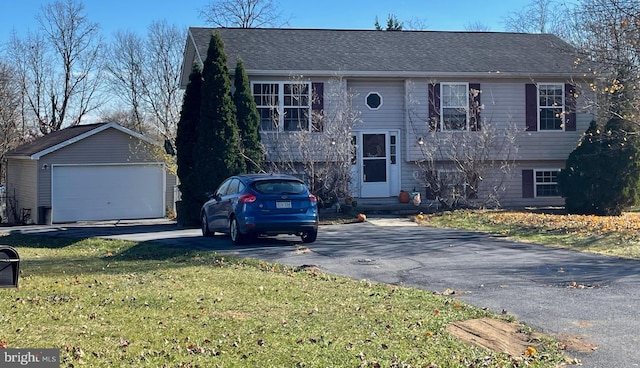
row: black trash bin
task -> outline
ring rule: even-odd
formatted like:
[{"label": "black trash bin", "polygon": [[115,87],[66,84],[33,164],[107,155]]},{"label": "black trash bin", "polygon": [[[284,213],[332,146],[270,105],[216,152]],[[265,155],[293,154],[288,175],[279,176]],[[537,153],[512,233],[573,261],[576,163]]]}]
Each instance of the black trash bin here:
[{"label": "black trash bin", "polygon": [[18,288],[19,256],[16,250],[10,246],[0,245],[0,288]]}]

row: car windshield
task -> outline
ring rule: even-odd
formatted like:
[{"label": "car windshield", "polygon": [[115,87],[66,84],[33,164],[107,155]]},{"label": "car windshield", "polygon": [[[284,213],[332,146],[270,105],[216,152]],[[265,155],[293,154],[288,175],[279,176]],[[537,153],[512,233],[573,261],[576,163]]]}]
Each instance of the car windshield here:
[{"label": "car windshield", "polygon": [[300,182],[291,180],[270,180],[266,181],[260,181],[256,182],[253,186],[256,191],[263,194],[300,194],[305,192],[306,188],[304,184]]}]

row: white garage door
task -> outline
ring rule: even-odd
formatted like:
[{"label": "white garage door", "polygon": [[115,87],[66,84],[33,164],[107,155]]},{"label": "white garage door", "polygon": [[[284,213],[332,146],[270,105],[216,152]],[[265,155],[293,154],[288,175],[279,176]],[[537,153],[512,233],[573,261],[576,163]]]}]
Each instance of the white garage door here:
[{"label": "white garage door", "polygon": [[52,166],[52,222],[63,222],[126,219],[159,218],[164,216],[164,191],[165,183],[162,165],[98,165]]}]

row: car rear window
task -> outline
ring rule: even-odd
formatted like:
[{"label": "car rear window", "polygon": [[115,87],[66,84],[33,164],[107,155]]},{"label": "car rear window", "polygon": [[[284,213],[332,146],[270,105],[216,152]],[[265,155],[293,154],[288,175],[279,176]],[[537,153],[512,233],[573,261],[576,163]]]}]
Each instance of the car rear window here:
[{"label": "car rear window", "polygon": [[267,181],[261,181],[254,183],[253,188],[258,192],[264,194],[300,194],[306,192],[306,186],[302,183],[297,181],[279,180],[271,180]]}]

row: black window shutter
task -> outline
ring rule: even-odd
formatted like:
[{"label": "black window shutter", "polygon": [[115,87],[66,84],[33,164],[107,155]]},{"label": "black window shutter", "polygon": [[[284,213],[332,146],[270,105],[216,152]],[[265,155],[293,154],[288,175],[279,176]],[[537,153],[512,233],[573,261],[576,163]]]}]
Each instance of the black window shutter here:
[{"label": "black window shutter", "polygon": [[522,197],[525,198],[534,198],[534,183],[533,170],[529,169],[527,170],[522,170]]},{"label": "black window shutter", "polygon": [[571,84],[565,84],[565,131],[576,131],[577,116],[576,111],[576,92],[575,87]]},{"label": "black window shutter", "polygon": [[525,84],[525,94],[526,116],[526,131],[537,131],[537,126],[538,112],[537,101],[538,97],[537,88],[535,84]]},{"label": "black window shutter", "polygon": [[434,84],[429,84],[428,88],[429,100],[428,106],[429,114],[429,125],[430,131],[440,131],[440,108],[441,104],[440,95],[440,84],[436,83]]},{"label": "black window shutter", "polygon": [[470,109],[470,117],[469,115],[470,123],[470,131],[481,131],[481,121],[480,117],[481,109],[481,92],[480,94],[481,87],[479,83],[469,83],[469,93],[470,99],[469,103]]},{"label": "black window shutter", "polygon": [[317,132],[323,132],[323,127],[322,118],[324,106],[324,83],[320,82],[315,82],[317,83],[312,83],[312,131]]}]

